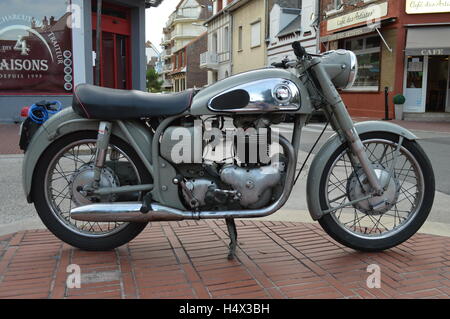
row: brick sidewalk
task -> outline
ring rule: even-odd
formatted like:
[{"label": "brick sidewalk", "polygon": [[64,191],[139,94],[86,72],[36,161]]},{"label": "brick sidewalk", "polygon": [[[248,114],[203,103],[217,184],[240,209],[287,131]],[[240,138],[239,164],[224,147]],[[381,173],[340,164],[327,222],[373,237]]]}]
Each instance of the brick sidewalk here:
[{"label": "brick sidewalk", "polygon": [[[241,221],[237,222],[239,237],[238,260],[232,261],[226,260],[228,239],[223,221],[191,221],[174,223],[155,223],[129,244],[109,252],[88,252],[79,250],[62,243],[46,230],[22,232],[0,238],[0,298],[448,298],[450,294],[450,238],[419,234],[400,246],[382,253],[359,253],[335,243],[315,224]],[[69,264],[79,264],[82,272],[82,289],[68,289],[65,285],[67,274],[66,269]],[[378,264],[381,268],[381,289],[367,289],[366,280],[370,274],[366,271],[368,264]]]}]

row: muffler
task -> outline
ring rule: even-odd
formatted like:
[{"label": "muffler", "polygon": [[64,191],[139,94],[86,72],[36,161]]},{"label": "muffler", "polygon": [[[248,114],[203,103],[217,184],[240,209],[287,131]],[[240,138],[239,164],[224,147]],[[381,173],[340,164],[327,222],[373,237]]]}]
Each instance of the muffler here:
[{"label": "muffler", "polygon": [[152,205],[152,210],[145,214],[140,211],[142,204],[141,202],[125,202],[121,203],[100,203],[77,207],[71,210],[70,217],[75,220],[94,222],[139,222],[162,221],[180,221],[186,219],[196,219],[193,212],[183,211],[170,208],[153,203]]}]

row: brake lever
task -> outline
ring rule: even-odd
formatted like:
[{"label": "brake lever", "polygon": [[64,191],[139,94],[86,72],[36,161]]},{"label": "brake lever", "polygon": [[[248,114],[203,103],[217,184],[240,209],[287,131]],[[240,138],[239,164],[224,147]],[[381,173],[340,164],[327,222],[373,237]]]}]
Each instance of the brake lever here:
[{"label": "brake lever", "polygon": [[280,68],[287,69],[287,67],[285,63],[283,62],[275,62],[271,64],[272,66],[276,68]]}]

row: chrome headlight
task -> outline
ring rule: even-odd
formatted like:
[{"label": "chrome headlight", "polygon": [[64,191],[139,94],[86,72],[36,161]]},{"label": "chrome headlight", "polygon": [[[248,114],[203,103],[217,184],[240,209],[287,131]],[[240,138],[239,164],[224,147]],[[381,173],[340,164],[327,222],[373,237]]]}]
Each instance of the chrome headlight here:
[{"label": "chrome headlight", "polygon": [[337,89],[348,89],[352,87],[356,79],[358,71],[358,63],[356,55],[352,51],[345,50],[339,49],[341,50],[332,51],[325,53],[322,58],[322,63],[326,71],[333,83]]},{"label": "chrome headlight", "polygon": [[351,66],[349,77],[347,87],[346,85],[345,89],[349,89],[353,86],[358,74],[358,63],[357,58],[354,52],[350,51],[348,51],[350,56],[350,68]]}]

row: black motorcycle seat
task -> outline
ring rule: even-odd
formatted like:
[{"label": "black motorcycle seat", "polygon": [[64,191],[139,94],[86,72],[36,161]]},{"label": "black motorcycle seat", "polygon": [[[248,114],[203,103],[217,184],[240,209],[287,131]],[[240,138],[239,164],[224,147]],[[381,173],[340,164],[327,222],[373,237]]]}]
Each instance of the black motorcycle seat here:
[{"label": "black motorcycle seat", "polygon": [[188,109],[191,105],[194,89],[190,89],[179,93],[162,94],[154,93],[150,93],[134,90],[124,90],[101,87],[88,84],[80,84],[75,88],[73,98],[72,108],[76,113],[85,118],[94,119],[112,120],[117,119],[133,119],[156,116],[168,116],[180,114]]}]

